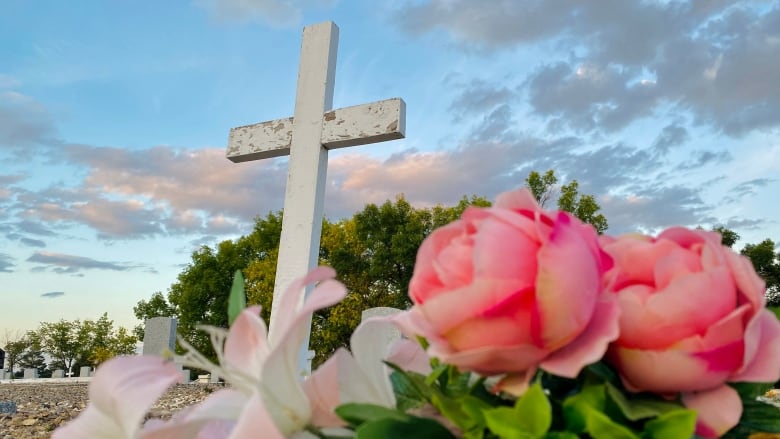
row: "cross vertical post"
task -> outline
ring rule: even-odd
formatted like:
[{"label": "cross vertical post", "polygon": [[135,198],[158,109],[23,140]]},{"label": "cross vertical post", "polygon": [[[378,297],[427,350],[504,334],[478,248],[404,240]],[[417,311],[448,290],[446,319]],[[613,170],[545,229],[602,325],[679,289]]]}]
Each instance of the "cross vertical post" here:
[{"label": "cross vertical post", "polygon": [[[286,155],[290,155],[285,193],[284,209],[271,316],[270,329],[273,333],[275,319],[289,317],[277,315],[275,311],[278,300],[294,280],[302,277],[318,264],[327,170],[328,150],[403,138],[405,134],[405,103],[399,98],[331,110],[333,97],[338,40],[338,28],[332,21],[304,27],[301,50],[294,116],[231,129],[226,155],[228,159],[237,163]],[[310,356],[307,337],[299,357],[299,374],[310,375]]]}]

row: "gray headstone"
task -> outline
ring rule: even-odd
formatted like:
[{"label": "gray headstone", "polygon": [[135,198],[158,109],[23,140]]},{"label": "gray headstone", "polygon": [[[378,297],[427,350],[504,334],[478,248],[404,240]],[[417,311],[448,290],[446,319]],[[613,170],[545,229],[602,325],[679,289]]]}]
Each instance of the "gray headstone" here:
[{"label": "gray headstone", "polygon": [[17,410],[17,408],[16,403],[12,401],[0,401],[0,414],[15,414]]},{"label": "gray headstone", "polygon": [[188,369],[183,369],[180,371],[181,377],[181,383],[186,384],[190,383],[190,370]]},{"label": "gray headstone", "polygon": [[161,355],[167,351],[174,351],[175,345],[177,321],[175,318],[165,317],[156,317],[145,321],[144,337],[142,354],[147,355]]},{"label": "gray headstone", "polygon": [[64,378],[64,370],[60,369],[58,369],[53,371],[51,378]]},{"label": "gray headstone", "polygon": [[[402,312],[402,310],[390,307],[375,307],[364,310],[361,315],[361,321],[364,321],[370,318],[375,317],[382,317],[391,316]],[[387,332],[387,342],[388,344],[401,339],[402,337],[400,330],[393,328]]]},{"label": "gray headstone", "polygon": [[89,366],[82,366],[79,373],[79,377],[84,378],[89,377],[91,376],[92,368]]},{"label": "gray headstone", "polygon": [[220,381],[220,376],[214,373],[211,373],[209,377],[209,383],[219,383]]},{"label": "gray headstone", "polygon": [[0,370],[0,380],[2,380],[6,379],[6,371],[4,370]]},{"label": "gray headstone", "polygon": [[37,379],[38,377],[38,369],[36,368],[26,368],[25,370],[24,368],[24,373],[23,378],[26,379]]},{"label": "gray headstone", "polygon": [[361,321],[365,320],[372,317],[383,316],[391,316],[402,312],[402,310],[396,308],[388,307],[375,307],[364,310],[361,315]]}]

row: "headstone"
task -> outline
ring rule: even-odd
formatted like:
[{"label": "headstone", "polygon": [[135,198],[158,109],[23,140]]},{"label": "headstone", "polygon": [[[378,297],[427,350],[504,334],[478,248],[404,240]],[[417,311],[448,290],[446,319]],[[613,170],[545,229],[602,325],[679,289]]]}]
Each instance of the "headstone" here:
[{"label": "headstone", "polygon": [[[283,218],[274,289],[272,309],[277,305],[281,295],[294,280],[303,276],[317,265],[322,222],[328,150],[403,138],[405,134],[405,103],[399,98],[339,109],[331,111],[334,86],[338,39],[338,28],[332,21],[304,27],[301,49],[294,117],[265,122],[231,129],[226,155],[233,163],[289,155]],[[308,334],[299,356],[299,373],[306,376],[310,373]],[[270,332],[275,330],[275,318],[288,318],[271,313]]]},{"label": "headstone", "polygon": [[186,384],[190,383],[190,370],[188,369],[182,369],[181,371],[180,369],[181,379],[181,383]]},{"label": "headstone", "polygon": [[24,368],[24,373],[23,378],[26,379],[37,379],[38,377],[38,369],[36,368],[26,368],[25,370]]},{"label": "headstone", "polygon": [[[388,307],[375,307],[364,310],[361,315],[361,321],[364,321],[370,318],[375,317],[382,317],[391,316],[402,312],[402,310],[396,308]],[[402,337],[400,330],[394,328],[394,329],[388,332],[388,338],[387,342],[388,344],[396,340],[400,340]]]},{"label": "headstone", "polygon": [[4,369],[0,369],[0,380],[2,380],[6,379],[6,371]]},{"label": "headstone", "polygon": [[220,381],[220,376],[214,373],[211,373],[209,377],[209,383],[214,384],[219,383]]},{"label": "headstone", "polygon": [[64,378],[64,370],[60,369],[56,369],[58,370],[54,370],[51,377],[54,378]]},{"label": "headstone", "polygon": [[79,373],[79,377],[84,378],[89,377],[91,376],[92,368],[89,366],[82,366]]},{"label": "headstone", "polygon": [[173,352],[175,347],[177,319],[169,317],[156,317],[146,321],[145,324],[143,346],[143,355],[162,355],[167,351]]},{"label": "headstone", "polygon": [[0,414],[15,414],[17,410],[17,408],[16,403],[12,401],[0,401]]},{"label": "headstone", "polygon": [[207,384],[209,381],[210,374],[203,374],[197,376],[197,383],[202,384]]}]

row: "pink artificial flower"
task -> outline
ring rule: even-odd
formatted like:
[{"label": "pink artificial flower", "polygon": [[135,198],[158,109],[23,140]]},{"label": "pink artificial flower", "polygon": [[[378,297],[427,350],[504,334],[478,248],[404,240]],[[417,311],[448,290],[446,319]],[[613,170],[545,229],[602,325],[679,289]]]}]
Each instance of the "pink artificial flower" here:
[{"label": "pink artificial flower", "polygon": [[485,375],[509,374],[503,382],[502,390],[520,394],[537,367],[561,376],[575,377],[583,367],[600,359],[611,341],[617,337],[617,306],[611,296],[602,294],[601,277],[610,264],[610,259],[600,249],[595,230],[566,212],[543,212],[527,189],[501,194],[493,208],[468,207],[461,219],[434,231],[420,247],[410,288],[410,295],[416,306],[396,319],[406,333],[421,335],[430,343],[429,354],[458,367]]},{"label": "pink artificial flower", "polygon": [[151,435],[141,430],[141,424],[146,413],[167,388],[180,380],[181,376],[174,364],[157,356],[127,356],[114,358],[104,363],[97,369],[89,389],[89,405],[77,418],[56,430],[51,437],[55,439],[135,439],[139,438],[152,439]]},{"label": "pink artificial flower", "polygon": [[[251,437],[261,432],[267,438],[291,437],[302,431],[311,421],[310,402],[303,389],[297,367],[298,355],[309,331],[309,322],[314,311],[338,303],[346,294],[346,288],[339,282],[334,280],[335,271],[327,267],[318,267],[303,278],[293,282],[281,298],[274,312],[287,317],[274,319],[270,334],[259,315],[260,307],[254,306],[243,310],[228,331],[220,328],[205,327],[211,336],[220,364],[214,365],[185,342],[181,343],[190,350],[182,359],[188,365],[215,373],[234,387],[215,393],[188,412],[173,418],[169,427],[171,431],[186,431],[194,425],[214,427],[215,423],[230,422],[234,424],[229,436],[212,436],[233,439]],[[304,302],[304,286],[316,282],[320,282]]]},{"label": "pink artificial flower", "polygon": [[389,361],[404,369],[426,374],[430,372],[430,360],[417,342],[405,339],[398,339],[398,330],[388,318],[378,317],[363,321],[352,334],[350,344],[352,353],[340,348],[303,383],[304,389],[312,404],[312,424],[319,427],[340,427],[346,423],[333,413],[337,406],[348,403],[366,403],[392,408],[396,407],[396,400],[389,377],[391,370],[383,361]]},{"label": "pink artificial flower", "polygon": [[638,235],[629,235],[618,238],[605,238],[603,247],[614,259],[616,266],[605,275],[607,289],[616,294],[621,309],[619,337],[610,348],[607,358],[618,370],[627,389],[634,391],[646,391],[672,395],[682,392],[683,403],[699,412],[697,434],[704,437],[717,437],[738,423],[742,409],[738,393],[724,384],[729,381],[776,382],[780,375],[780,323],[764,306],[764,283],[756,274],[749,260],[722,246],[717,233],[671,227],[655,238]]}]

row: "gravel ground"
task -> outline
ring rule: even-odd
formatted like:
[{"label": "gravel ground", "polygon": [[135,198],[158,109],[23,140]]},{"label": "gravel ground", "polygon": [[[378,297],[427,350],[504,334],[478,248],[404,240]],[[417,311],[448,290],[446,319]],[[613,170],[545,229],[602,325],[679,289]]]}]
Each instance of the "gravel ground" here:
[{"label": "gravel ground", "polygon": [[[88,383],[80,384],[0,384],[0,401],[14,401],[17,406],[17,411],[14,415],[0,414],[0,439],[19,439],[48,438],[54,429],[78,415],[88,404]],[[149,412],[148,417],[167,419],[179,410],[202,400],[214,391],[225,387],[220,384],[180,384],[170,388]],[[780,407],[780,389],[768,392],[766,400]],[[776,438],[779,436],[766,436]]]},{"label": "gravel ground", "polygon": [[[48,438],[54,429],[78,415],[88,404],[88,384],[0,384],[0,401],[14,401],[18,411],[14,414],[0,414],[0,439],[17,439]],[[224,387],[218,384],[180,384],[170,388],[150,411],[149,416],[166,419],[179,410],[200,401],[214,391]]]}]

